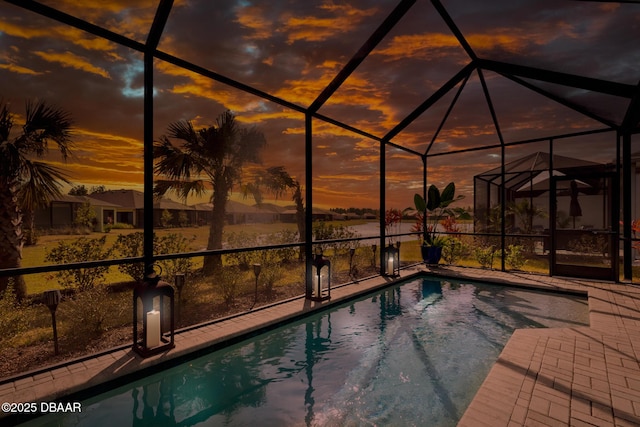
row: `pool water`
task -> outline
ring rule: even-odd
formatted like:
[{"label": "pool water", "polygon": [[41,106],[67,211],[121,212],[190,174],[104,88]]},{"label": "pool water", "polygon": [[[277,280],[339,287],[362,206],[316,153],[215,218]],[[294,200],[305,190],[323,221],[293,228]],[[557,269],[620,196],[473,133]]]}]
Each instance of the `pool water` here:
[{"label": "pool water", "polygon": [[449,280],[417,278],[287,325],[84,401],[82,413],[42,417],[29,422],[35,426],[414,426],[455,426],[515,328],[588,326],[587,298]]}]

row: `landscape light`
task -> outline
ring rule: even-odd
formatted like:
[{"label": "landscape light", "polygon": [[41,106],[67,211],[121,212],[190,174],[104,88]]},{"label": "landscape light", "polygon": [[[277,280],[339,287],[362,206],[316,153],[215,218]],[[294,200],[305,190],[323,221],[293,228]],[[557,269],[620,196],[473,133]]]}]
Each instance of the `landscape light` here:
[{"label": "landscape light", "polygon": [[49,290],[44,292],[43,300],[51,312],[54,343],[54,354],[57,355],[59,354],[56,317],[55,314],[58,306],[61,300],[61,294],[59,290]]}]

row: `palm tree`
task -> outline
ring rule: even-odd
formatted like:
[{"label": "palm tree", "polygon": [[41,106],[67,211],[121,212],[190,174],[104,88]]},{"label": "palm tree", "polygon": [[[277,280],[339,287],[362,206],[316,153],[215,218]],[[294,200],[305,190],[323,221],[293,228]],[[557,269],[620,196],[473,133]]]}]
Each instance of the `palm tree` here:
[{"label": "palm tree", "polygon": [[[20,133],[12,137],[11,133],[15,120],[6,103],[0,103],[0,165],[0,269],[21,268],[22,248],[24,244],[23,219],[23,211],[31,212],[45,200],[60,194],[59,180],[65,180],[63,172],[55,167],[32,158],[41,158],[47,154],[49,142],[55,143],[63,158],[67,159],[71,145],[71,128],[72,122],[69,114],[62,110],[48,105],[42,101],[33,102],[27,101],[25,122]],[[20,299],[27,293],[22,276],[17,276],[13,278],[17,295]],[[4,291],[9,283],[9,277],[0,277],[0,292]]]},{"label": "palm tree", "polygon": [[[257,203],[260,204],[262,200],[262,187],[264,187],[277,198],[282,196],[285,191],[292,191],[292,198],[296,207],[296,221],[300,240],[303,240],[305,236],[305,219],[304,200],[300,183],[287,172],[283,166],[275,166],[267,169],[258,174],[255,181],[245,186],[243,190],[245,194],[252,193]],[[299,253],[299,259],[302,260],[304,251],[301,249]]]},{"label": "palm tree", "polygon": [[[243,165],[252,162],[258,164],[261,150],[266,146],[266,140],[262,132],[253,127],[243,128],[237,124],[234,114],[228,111],[217,117],[216,125],[196,130],[190,121],[181,121],[170,124],[167,135],[163,136],[154,145],[155,172],[167,178],[155,181],[154,193],[160,196],[171,190],[186,199],[190,194],[203,195],[208,185],[212,188],[212,219],[208,241],[207,249],[222,249],[222,237],[227,201],[234,184],[240,181]],[[211,274],[221,268],[222,262],[220,255],[205,257],[203,268],[204,274]],[[177,145],[171,140],[178,140]]]},{"label": "palm tree", "polygon": [[20,188],[18,197],[24,218],[23,217],[24,245],[35,245],[37,240],[35,222],[35,211],[39,208],[43,208],[47,207],[51,199],[61,196],[61,182],[70,184],[65,174],[56,167],[40,162],[32,162],[30,166],[36,165],[36,167],[31,169],[28,173],[30,178]]}]

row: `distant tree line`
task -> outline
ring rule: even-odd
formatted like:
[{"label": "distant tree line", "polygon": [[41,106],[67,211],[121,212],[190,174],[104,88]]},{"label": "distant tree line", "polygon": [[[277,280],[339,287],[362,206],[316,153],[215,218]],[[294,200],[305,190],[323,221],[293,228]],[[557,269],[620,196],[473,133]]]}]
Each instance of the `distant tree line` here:
[{"label": "distant tree line", "polygon": [[355,214],[361,216],[367,214],[372,214],[378,217],[379,213],[379,210],[370,208],[359,208],[351,207],[349,208],[331,208],[330,211],[340,214],[346,214],[350,213]]}]

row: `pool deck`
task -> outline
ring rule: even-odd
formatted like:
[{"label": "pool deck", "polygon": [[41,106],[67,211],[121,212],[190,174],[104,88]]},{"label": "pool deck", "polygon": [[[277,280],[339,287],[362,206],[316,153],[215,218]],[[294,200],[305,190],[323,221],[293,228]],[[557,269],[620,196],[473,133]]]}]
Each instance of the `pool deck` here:
[{"label": "pool deck", "polygon": [[[401,279],[426,271],[445,276],[566,291],[588,293],[590,326],[552,329],[521,329],[515,331],[460,421],[458,426],[640,426],[640,286],[550,277],[524,273],[511,273],[459,267],[442,267],[431,270],[417,265],[401,271]],[[199,327],[181,331],[175,335],[175,348],[146,359],[141,358],[128,346],[0,380],[0,402],[74,402],[86,395],[105,391],[119,379],[123,381],[141,370],[151,370],[232,339],[237,339],[265,327],[272,326],[326,306],[330,302],[312,302],[299,297],[279,304],[253,310]],[[375,277],[332,289],[332,304],[387,285],[391,280],[383,277]],[[25,418],[0,412],[0,425],[19,423]]]}]

